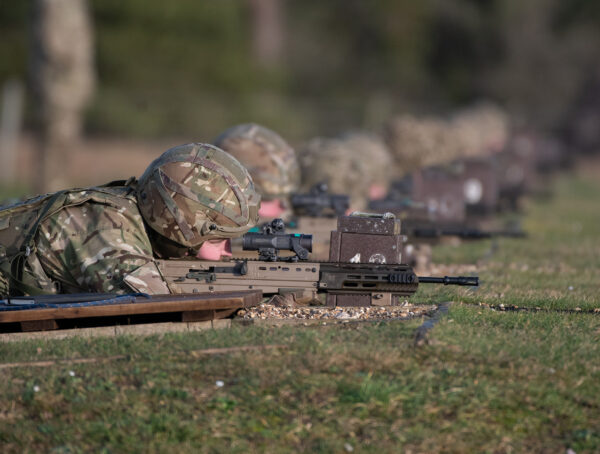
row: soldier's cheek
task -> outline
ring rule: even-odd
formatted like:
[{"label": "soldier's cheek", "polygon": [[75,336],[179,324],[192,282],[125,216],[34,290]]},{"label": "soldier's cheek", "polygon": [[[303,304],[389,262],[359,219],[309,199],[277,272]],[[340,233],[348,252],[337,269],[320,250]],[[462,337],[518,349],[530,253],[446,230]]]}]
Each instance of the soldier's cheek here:
[{"label": "soldier's cheek", "polygon": [[266,218],[275,218],[279,217],[284,213],[285,209],[284,205],[282,203],[279,199],[276,199],[268,201],[261,201],[259,212],[259,216]]},{"label": "soldier's cheek", "polygon": [[231,245],[229,239],[224,239],[222,240],[211,240],[205,241],[199,249],[196,258],[204,260],[220,260],[224,256],[228,257],[232,255],[231,252]]}]

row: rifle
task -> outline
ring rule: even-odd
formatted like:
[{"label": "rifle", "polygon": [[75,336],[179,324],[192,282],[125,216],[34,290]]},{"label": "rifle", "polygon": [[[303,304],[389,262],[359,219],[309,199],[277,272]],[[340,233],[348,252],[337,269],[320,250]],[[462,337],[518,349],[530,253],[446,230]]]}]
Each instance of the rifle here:
[{"label": "rifle", "polygon": [[320,183],[311,188],[307,194],[292,194],[290,198],[290,203],[296,215],[316,217],[335,217],[343,215],[349,209],[350,203],[349,195],[333,194],[329,194],[327,183]]},{"label": "rifle", "polygon": [[436,213],[428,213],[423,203],[415,202],[409,199],[401,200],[389,200],[378,200],[369,202],[369,207],[380,212],[390,212],[395,213],[404,218],[402,225],[402,233],[410,238],[431,239],[435,239],[446,236],[451,236],[471,240],[501,237],[522,238],[527,236],[526,232],[519,229],[487,230],[462,225],[455,223],[439,222],[434,219],[426,219]]},{"label": "rifle", "polygon": [[[427,223],[431,222],[442,223],[460,223],[465,221],[464,210],[465,205],[464,201],[460,200],[445,198],[428,198],[427,202],[414,200],[408,197],[398,198],[389,198],[378,200],[373,200],[369,202],[369,209],[379,213],[390,212],[395,214],[406,222],[414,223],[419,222]],[[452,200],[451,204],[448,200]]]},{"label": "rifle", "polygon": [[519,230],[493,230],[487,231],[476,228],[459,226],[457,227],[440,227],[421,225],[417,225],[412,227],[408,227],[404,229],[404,233],[410,237],[421,238],[439,238],[443,236],[452,236],[469,240],[495,238],[500,237],[523,238],[527,236],[526,232]]},{"label": "rifle", "polygon": [[369,201],[368,206],[369,210],[379,213],[389,212],[397,214],[405,212],[412,209],[416,209],[427,212],[425,203],[421,202],[417,202],[407,197],[400,199],[387,198]]},{"label": "rifle", "polygon": [[[328,306],[354,306],[393,305],[399,297],[407,297],[415,293],[420,283],[468,286],[479,286],[478,277],[467,276],[434,278],[417,276],[411,267],[405,264],[380,262],[360,262],[360,258],[346,262],[308,262],[306,251],[312,250],[312,239],[310,235],[286,234],[281,227],[261,233],[245,234],[243,241],[243,250],[256,250],[264,260],[232,259],[228,262],[219,262],[195,260],[158,260],[158,267],[173,293],[213,292],[217,291],[259,289],[266,295],[293,294],[297,299],[314,300],[324,296]],[[291,257],[279,257],[279,251],[291,251],[296,254]],[[366,236],[384,238],[389,234],[374,234]],[[373,254],[369,260],[379,258],[382,254]],[[377,222],[378,230],[386,219],[381,218],[383,222]],[[282,226],[280,219],[277,224]]]}]

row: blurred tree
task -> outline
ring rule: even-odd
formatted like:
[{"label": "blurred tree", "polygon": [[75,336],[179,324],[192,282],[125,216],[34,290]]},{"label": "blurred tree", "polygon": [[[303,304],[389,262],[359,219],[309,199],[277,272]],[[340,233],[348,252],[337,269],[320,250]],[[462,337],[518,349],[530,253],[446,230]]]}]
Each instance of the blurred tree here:
[{"label": "blurred tree", "polygon": [[514,2],[506,1],[499,3],[499,14],[498,19],[502,33],[502,38],[505,48],[505,55],[502,62],[486,80],[486,91],[503,100],[512,113],[523,120],[544,128],[551,128],[561,121],[566,107],[572,103],[587,71],[590,59],[597,53],[598,39],[588,33],[587,27],[575,27],[569,32],[558,32],[555,28],[556,18],[560,11],[562,0],[530,0],[526,2]]},{"label": "blurred tree", "polygon": [[580,36],[587,31],[585,39],[593,45],[594,49],[590,54],[587,66],[583,72],[583,83],[578,87],[574,102],[563,113],[560,129],[572,147],[587,152],[598,152],[600,148],[600,55],[597,51],[597,44],[600,40],[600,2],[593,0],[564,0],[558,7],[554,20],[555,29],[562,36],[575,33]]},{"label": "blurred tree", "polygon": [[501,65],[505,57],[505,50],[498,19],[498,0],[460,0],[452,2],[436,0],[429,27],[430,43],[426,53],[428,70],[433,76],[439,88],[436,95],[444,98],[452,105],[470,103],[479,98],[490,95],[483,81],[491,73]]},{"label": "blurred tree", "polygon": [[15,78],[23,80],[25,79],[27,68],[27,39],[25,31],[27,22],[27,14],[29,10],[29,3],[24,1],[12,2],[0,1],[0,82]]},{"label": "blurred tree", "polygon": [[249,0],[252,22],[252,37],[254,58],[260,63],[268,67],[277,66],[281,64],[284,36],[284,2],[280,0]]},{"label": "blurred tree", "polygon": [[64,185],[61,177],[64,166],[70,162],[69,154],[81,135],[83,110],[92,94],[94,82],[93,47],[93,31],[86,0],[34,0],[33,5],[31,64],[31,77],[38,123],[39,147],[36,161],[38,168],[35,189],[37,193],[58,189]]},{"label": "blurred tree", "polygon": [[[533,119],[541,125],[555,125],[564,115],[596,58],[598,42],[598,2],[594,0],[453,0],[380,0],[371,3],[360,0],[301,1],[265,0],[202,2],[191,0],[168,2],[160,0],[90,0],[96,31],[98,90],[85,119],[88,133],[147,136],[184,136],[189,140],[208,140],[228,125],[252,120],[268,125],[292,140],[312,135],[336,133],[349,127],[374,126],[393,111],[442,113],[483,96],[505,104],[514,114]],[[27,2],[0,2],[0,81],[24,75],[27,59],[23,29],[27,21]]]},{"label": "blurred tree", "polygon": [[274,91],[280,88],[277,74],[264,73],[252,59],[249,12],[245,3],[232,1],[214,2],[198,2],[194,0],[182,0],[175,2],[132,0],[125,2],[118,0],[101,0],[92,3],[97,24],[97,48],[100,88],[89,117],[91,132],[110,132],[125,135],[133,131],[139,135],[186,135],[193,140],[208,140],[230,122],[247,121],[254,106],[248,106],[252,95],[270,85]]},{"label": "blurred tree", "polygon": [[322,134],[337,133],[341,129],[363,127],[363,119],[371,125],[372,112],[377,111],[376,116],[380,118],[395,105],[400,109],[416,108],[431,89],[431,76],[424,71],[424,50],[428,44],[427,27],[431,10],[429,2],[415,2],[411,0],[382,0],[375,2],[365,2],[358,0],[335,0],[328,2],[288,2],[288,13],[290,26],[287,52],[289,56],[288,71],[290,75],[289,92],[297,105],[313,104],[318,103],[319,107],[314,114],[317,131]]}]

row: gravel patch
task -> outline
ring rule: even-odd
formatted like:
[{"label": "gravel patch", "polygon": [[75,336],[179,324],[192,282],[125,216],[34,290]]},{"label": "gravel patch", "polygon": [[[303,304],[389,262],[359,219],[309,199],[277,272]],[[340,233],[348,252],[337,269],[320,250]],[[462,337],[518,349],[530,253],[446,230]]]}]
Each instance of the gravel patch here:
[{"label": "gravel patch", "polygon": [[238,318],[246,320],[259,319],[275,319],[282,320],[289,319],[312,320],[366,320],[407,319],[412,317],[425,315],[435,311],[436,306],[428,305],[415,305],[408,303],[398,306],[374,307],[337,307],[331,308],[324,306],[292,307],[281,307],[264,303],[254,307],[240,310],[237,314]]}]

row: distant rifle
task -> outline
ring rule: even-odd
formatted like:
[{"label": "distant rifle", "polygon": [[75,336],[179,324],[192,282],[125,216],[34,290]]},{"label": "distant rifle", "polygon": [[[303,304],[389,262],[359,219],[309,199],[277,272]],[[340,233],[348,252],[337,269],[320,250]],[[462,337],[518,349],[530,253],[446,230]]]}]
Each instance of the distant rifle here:
[{"label": "distant rifle", "polygon": [[523,238],[527,236],[526,232],[519,230],[494,230],[488,231],[475,228],[458,226],[457,227],[418,226],[403,228],[403,233],[410,237],[421,238],[437,238],[445,236],[451,236],[463,239],[482,239],[502,237]]},{"label": "distant rifle", "polygon": [[427,214],[427,209],[424,203],[420,202],[416,202],[408,198],[401,200],[395,200],[387,199],[370,201],[369,208],[378,212],[389,212],[398,214],[403,218],[402,233],[406,235],[410,238],[438,238],[446,236],[451,236],[466,239],[482,239],[502,237],[523,238],[527,236],[526,232],[519,229],[491,230],[483,230],[478,228],[461,225],[455,222],[451,223],[447,221],[426,220]]},{"label": "distant rifle", "polygon": [[369,201],[368,208],[372,211],[379,213],[389,212],[397,214],[398,213],[406,212],[412,209],[425,210],[427,206],[422,202],[417,202],[407,197],[399,200],[395,199],[381,199]]},{"label": "distant rifle", "polygon": [[320,183],[311,188],[309,192],[305,194],[292,194],[290,198],[290,203],[295,215],[317,217],[334,217],[344,215],[349,208],[350,204],[350,199],[348,195],[334,194],[329,194],[327,183]]},{"label": "distant rifle", "polygon": [[[449,285],[478,286],[478,277],[418,277],[410,266],[403,264],[324,262],[309,262],[303,252],[297,253],[298,243],[294,241],[295,235],[287,235],[277,228],[277,233],[253,233],[243,239],[244,250],[257,250],[260,257],[268,257],[268,260],[250,260],[234,259],[228,262],[212,262],[196,260],[158,260],[158,267],[174,293],[208,292],[259,289],[266,295],[291,293],[304,296],[308,293],[313,300],[320,294],[326,294],[328,305],[353,305],[364,306],[393,304],[393,297],[411,295],[415,293],[420,282]],[[311,250],[312,237],[304,234],[299,242],[302,249]],[[296,252],[293,258],[279,257],[278,253],[283,250]]]}]

